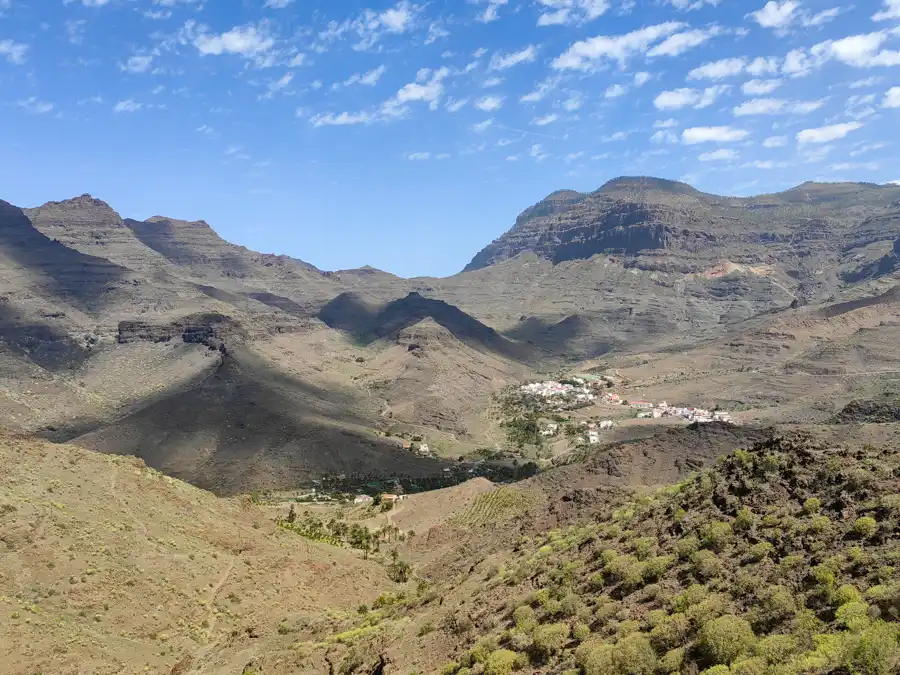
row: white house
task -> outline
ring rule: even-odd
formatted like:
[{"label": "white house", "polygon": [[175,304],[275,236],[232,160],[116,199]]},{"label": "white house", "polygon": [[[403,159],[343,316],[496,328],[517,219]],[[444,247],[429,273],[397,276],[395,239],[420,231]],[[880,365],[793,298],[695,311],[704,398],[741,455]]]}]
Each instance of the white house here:
[{"label": "white house", "polygon": [[372,496],[366,495],[359,495],[354,498],[354,504],[360,505],[365,504],[371,504],[374,500]]}]

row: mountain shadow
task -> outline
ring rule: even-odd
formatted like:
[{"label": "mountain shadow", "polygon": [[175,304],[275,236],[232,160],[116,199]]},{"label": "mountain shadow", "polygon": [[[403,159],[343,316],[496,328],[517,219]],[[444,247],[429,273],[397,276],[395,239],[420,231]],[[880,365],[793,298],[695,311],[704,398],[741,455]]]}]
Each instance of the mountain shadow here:
[{"label": "mountain shadow", "polygon": [[416,292],[411,292],[404,298],[398,299],[378,308],[367,303],[355,293],[343,293],[325,305],[318,314],[318,318],[330,327],[348,332],[361,344],[369,344],[379,339],[395,337],[403,330],[429,318],[446,329],[464,344],[477,349],[487,350],[511,359],[521,361],[529,361],[530,349],[509,340],[493,329],[453,305],[440,300],[425,297]]},{"label": "mountain shadow", "polygon": [[81,253],[47,237],[35,228],[23,210],[0,199],[0,266],[4,265],[3,258],[26,271],[29,281],[24,281],[31,289],[71,304],[90,314],[103,307],[111,297],[117,285],[130,282],[126,277],[130,275],[130,271],[105,259]]},{"label": "mountain shadow", "polygon": [[240,353],[232,357],[220,357],[219,365],[190,383],[119,419],[73,439],[73,443],[105,453],[135,455],[162,472],[223,495],[295,487],[325,475],[345,474],[349,479],[394,476],[418,477],[439,474],[445,464],[420,458],[383,439],[368,438],[354,429],[369,425],[351,411],[360,407],[346,394],[326,392],[271,369],[250,355]]}]

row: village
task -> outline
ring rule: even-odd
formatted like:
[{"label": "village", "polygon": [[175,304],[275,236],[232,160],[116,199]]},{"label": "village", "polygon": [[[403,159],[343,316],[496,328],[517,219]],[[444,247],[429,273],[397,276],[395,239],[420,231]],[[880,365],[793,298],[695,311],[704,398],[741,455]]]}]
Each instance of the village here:
[{"label": "village", "polygon": [[[673,418],[683,420],[687,423],[702,424],[716,422],[736,424],[728,412],[720,410],[710,410],[694,406],[682,406],[670,405],[665,401],[629,400],[610,390],[616,380],[608,377],[584,375],[556,380],[540,381],[521,385],[518,390],[532,408],[537,407],[543,412],[552,413],[578,410],[599,404],[610,406],[623,406],[634,412],[634,417],[638,419],[650,419]],[[595,421],[581,421],[575,424],[580,441],[592,445],[600,443],[600,432],[614,428],[618,423],[611,419]],[[563,429],[560,422],[551,421],[540,424],[540,436],[551,438],[558,435]],[[535,400],[539,403],[536,407]]]}]

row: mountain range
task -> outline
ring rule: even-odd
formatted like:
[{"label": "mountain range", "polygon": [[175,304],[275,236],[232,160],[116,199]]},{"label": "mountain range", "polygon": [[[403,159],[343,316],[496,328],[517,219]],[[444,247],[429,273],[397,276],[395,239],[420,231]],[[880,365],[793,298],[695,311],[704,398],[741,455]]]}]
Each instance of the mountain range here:
[{"label": "mountain range", "polygon": [[[445,462],[413,456],[388,435],[404,431],[428,436],[446,457],[495,442],[486,408],[491,395],[512,383],[575,365],[635,370],[647,383],[681,378],[674,392],[724,403],[810,397],[811,366],[845,368],[848,353],[873,353],[894,336],[898,302],[891,290],[900,278],[900,185],[806,183],[781,193],[741,199],[705,194],[685,184],[645,177],[612,180],[593,193],[559,190],[521,213],[510,230],[476,254],[464,271],[451,277],[403,279],[372,268],[327,272],[288,256],[258,253],[222,240],[208,223],[157,216],[144,221],[123,219],[106,203],[89,195],[24,209],[0,201],[0,413],[7,431],[30,434],[117,454],[133,454],[171,475],[224,494],[291,486],[325,474],[428,476],[443,470]],[[690,375],[699,363],[714,375],[745,367],[761,371],[748,381],[732,378],[720,388]],[[822,404],[819,400],[791,409],[801,417]]]}]

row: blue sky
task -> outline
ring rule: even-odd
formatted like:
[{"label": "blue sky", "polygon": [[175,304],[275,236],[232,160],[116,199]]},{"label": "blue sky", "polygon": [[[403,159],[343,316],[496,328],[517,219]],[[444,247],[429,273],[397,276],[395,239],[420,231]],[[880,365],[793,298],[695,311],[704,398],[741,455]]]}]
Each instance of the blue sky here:
[{"label": "blue sky", "polygon": [[645,174],[685,180],[706,191],[740,195],[780,190],[806,180],[896,181],[900,122],[900,1],[762,0],[392,0],[0,0],[0,127],[4,141],[0,164],[0,197],[23,207],[91,192],[128,217],[166,216],[206,220],[229,240],[262,251],[290,254],[328,270],[371,264],[401,275],[448,275],[460,270],[478,250],[512,225],[518,212],[558,188],[591,190],[617,175]]}]

